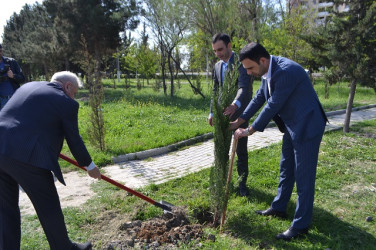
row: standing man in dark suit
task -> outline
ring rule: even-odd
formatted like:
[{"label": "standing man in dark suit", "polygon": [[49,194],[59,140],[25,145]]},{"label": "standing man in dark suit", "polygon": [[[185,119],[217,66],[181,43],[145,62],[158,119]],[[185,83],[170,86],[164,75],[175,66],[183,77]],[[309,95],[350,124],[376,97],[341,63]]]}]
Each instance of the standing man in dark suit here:
[{"label": "standing man in dark suit", "polygon": [[91,249],[91,243],[81,244],[71,242],[68,236],[58,195],[54,182],[53,173],[61,183],[65,184],[58,162],[58,158],[65,138],[70,150],[81,166],[87,166],[88,174],[93,178],[100,179],[100,172],[93,162],[79,134],[78,125],[78,112],[79,104],[73,99],[81,83],[79,79],[75,74],[67,71],[55,73],[50,82],[30,82],[19,88],[4,108],[0,112],[0,249],[13,250],[20,249],[21,228],[20,213],[18,204],[19,194],[18,184],[22,187],[32,202],[48,240],[51,249],[67,250],[72,249]]},{"label": "standing man in dark suit", "polygon": [[248,137],[257,131],[262,132],[272,119],[285,131],[283,138],[282,151],[280,165],[280,178],[276,196],[269,209],[256,211],[257,215],[286,217],[287,205],[290,199],[295,181],[297,186],[298,199],[294,217],[291,227],[286,231],[277,235],[278,239],[290,240],[308,232],[308,227],[312,218],[316,171],[318,159],[319,148],[324,131],[327,118],[310,80],[304,69],[298,63],[283,57],[271,56],[262,45],[255,43],[249,43],[241,50],[239,58],[248,73],[258,77],[262,77],[262,83],[254,98],[249,104],[244,112],[236,121],[231,124],[231,128],[235,129],[247,121],[265,104],[263,109],[250,127],[237,129],[235,133],[236,138]]},{"label": "standing man in dark suit", "polygon": [[3,56],[3,49],[0,43],[0,109],[2,109],[16,90],[21,86],[19,85],[25,81],[24,76],[20,67],[15,59]]},{"label": "standing man in dark suit", "polygon": [[[226,71],[234,66],[235,57],[235,53],[232,52],[232,45],[228,34],[218,33],[212,37],[212,48],[215,54],[220,60],[220,61],[215,64],[213,76],[214,81],[213,92],[217,91],[219,84],[223,85]],[[251,99],[252,93],[252,87],[253,77],[249,76],[244,68],[241,66],[237,69],[239,70],[238,85],[238,89],[237,94],[232,104],[227,107],[224,112],[225,115],[229,116],[232,121],[236,119],[241,115]],[[248,174],[248,153],[247,146],[248,138],[244,137],[238,141],[236,153],[238,158],[237,163],[237,169],[239,177],[239,188],[240,196],[244,196],[248,195],[248,191],[246,185]],[[211,102],[210,113],[208,120],[210,126],[213,126],[213,121],[212,104]],[[246,128],[249,123],[245,123],[240,126]]]}]

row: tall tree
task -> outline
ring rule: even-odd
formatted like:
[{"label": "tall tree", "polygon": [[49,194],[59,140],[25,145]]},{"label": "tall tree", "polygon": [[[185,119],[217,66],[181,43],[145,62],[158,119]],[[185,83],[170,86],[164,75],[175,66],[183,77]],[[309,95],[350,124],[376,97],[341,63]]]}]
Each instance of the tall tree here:
[{"label": "tall tree", "polygon": [[219,223],[220,217],[227,204],[225,189],[228,170],[229,157],[228,152],[229,152],[232,134],[231,130],[229,128],[230,117],[223,115],[223,110],[230,105],[233,100],[233,98],[236,94],[238,85],[237,82],[239,75],[238,67],[240,67],[240,61],[227,70],[223,85],[219,84],[217,91],[214,92],[213,101],[214,146],[214,163],[210,173],[210,188],[211,206],[214,213],[213,219],[213,223],[216,227]]},{"label": "tall tree", "polygon": [[167,90],[165,82],[165,67],[166,61],[170,75],[170,95],[174,96],[174,49],[180,44],[188,30],[189,24],[189,10],[184,0],[146,0],[145,2],[147,6],[146,14],[146,18],[154,34],[161,53],[161,65],[164,93],[167,94]]},{"label": "tall tree", "polygon": [[322,27],[319,34],[322,38],[322,42],[324,45],[324,52],[332,64],[331,71],[340,77],[345,77],[350,80],[350,88],[343,131],[346,133],[349,132],[349,128],[352,108],[357,84],[373,87],[376,92],[376,48],[375,44],[376,38],[376,2],[372,0],[352,1],[348,0],[342,1],[337,1],[335,1],[335,6],[348,6],[348,11],[339,12],[339,8],[335,8],[329,21],[326,26]]},{"label": "tall tree", "polygon": [[[96,139],[101,150],[104,150],[104,136],[103,119],[101,104],[104,98],[101,72],[102,68],[102,60],[106,57],[111,57],[112,55],[120,45],[121,40],[119,33],[125,30],[126,27],[135,27],[139,20],[134,19],[139,9],[136,0],[125,0],[120,2],[116,0],[62,0],[58,1],[54,0],[45,0],[43,3],[57,24],[61,23],[64,30],[69,36],[69,45],[78,52],[74,59],[86,73],[86,86],[89,90],[89,97],[92,101],[88,102],[92,105],[93,116],[97,124],[93,125],[93,130],[97,130],[93,135],[98,135]],[[87,57],[89,61],[81,60]],[[85,55],[85,57],[80,56]]]},{"label": "tall tree", "polygon": [[63,61],[61,56],[63,52],[60,46],[62,44],[63,40],[57,30],[53,26],[53,21],[48,14],[43,6],[37,3],[34,5],[25,5],[22,9],[19,14],[14,14],[8,21],[4,31],[4,39],[3,43],[12,56],[16,58],[24,64],[30,65],[31,73],[37,75],[41,73],[45,75],[45,78],[48,80],[51,74],[58,69]]}]

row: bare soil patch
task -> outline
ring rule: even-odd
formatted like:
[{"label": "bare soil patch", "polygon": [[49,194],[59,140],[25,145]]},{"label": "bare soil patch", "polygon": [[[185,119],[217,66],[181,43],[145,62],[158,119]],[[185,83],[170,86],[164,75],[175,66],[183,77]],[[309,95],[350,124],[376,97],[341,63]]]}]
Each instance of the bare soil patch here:
[{"label": "bare soil patch", "polygon": [[[102,246],[101,249],[111,250],[126,249],[178,249],[181,244],[188,244],[193,248],[200,248],[200,241],[205,238],[202,224],[192,224],[186,214],[186,210],[175,206],[172,213],[165,213],[161,216],[160,216],[144,221],[137,220],[133,221],[126,220],[130,218],[123,218],[119,220],[119,216],[113,213],[103,215],[101,233],[97,238],[93,239],[93,242],[102,242]],[[103,236],[108,237],[105,241]]]}]

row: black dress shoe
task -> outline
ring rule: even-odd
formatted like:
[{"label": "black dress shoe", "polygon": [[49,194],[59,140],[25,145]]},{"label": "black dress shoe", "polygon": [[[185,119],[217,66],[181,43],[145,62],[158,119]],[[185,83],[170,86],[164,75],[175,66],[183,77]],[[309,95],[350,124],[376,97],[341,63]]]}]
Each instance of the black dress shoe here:
[{"label": "black dress shoe", "polygon": [[83,244],[77,243],[73,243],[73,247],[72,245],[71,250],[92,250],[92,246],[91,242],[87,242]]},{"label": "black dress shoe", "polygon": [[239,186],[239,192],[241,197],[244,197],[249,195],[249,192],[245,184],[240,183]]},{"label": "black dress shoe", "polygon": [[289,229],[284,232],[277,235],[276,238],[278,239],[282,239],[288,241],[292,239],[296,238],[300,236],[308,233],[308,228],[300,229],[298,229],[291,227]]},{"label": "black dress shoe", "polygon": [[269,208],[265,210],[257,210],[256,213],[260,215],[267,216],[274,216],[282,218],[286,218],[287,216],[286,212],[283,212],[277,211],[272,208]]}]

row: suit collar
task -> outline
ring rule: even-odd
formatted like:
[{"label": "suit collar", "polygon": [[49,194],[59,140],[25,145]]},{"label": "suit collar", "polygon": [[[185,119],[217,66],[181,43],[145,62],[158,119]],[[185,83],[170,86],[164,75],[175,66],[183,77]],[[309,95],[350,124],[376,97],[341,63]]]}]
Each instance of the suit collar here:
[{"label": "suit collar", "polygon": [[265,75],[262,76],[262,79],[268,79],[270,80],[271,79],[273,68],[274,70],[273,64],[273,60],[274,56],[270,55],[270,60],[269,64],[268,71]]}]

